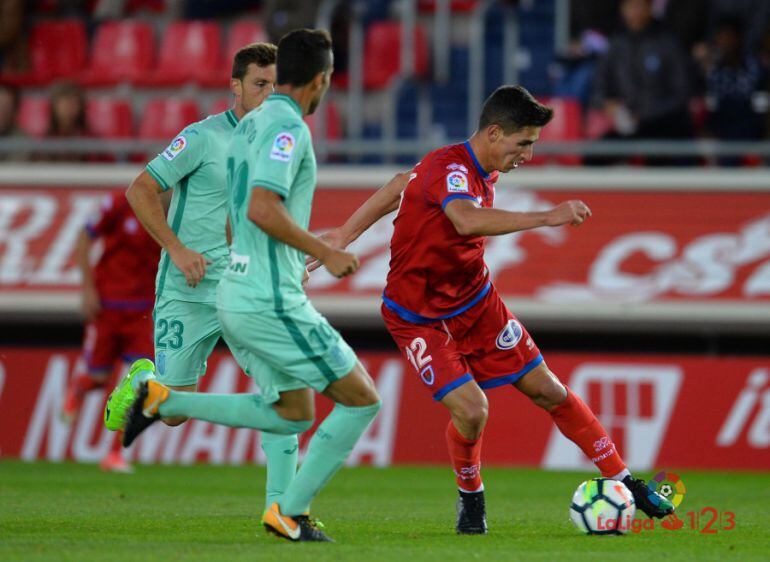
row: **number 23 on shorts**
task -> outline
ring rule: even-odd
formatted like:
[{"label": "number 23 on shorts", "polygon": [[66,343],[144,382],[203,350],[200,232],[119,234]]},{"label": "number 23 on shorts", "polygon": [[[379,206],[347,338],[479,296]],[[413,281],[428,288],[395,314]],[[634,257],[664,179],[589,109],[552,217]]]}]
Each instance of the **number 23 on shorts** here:
[{"label": "number 23 on shorts", "polygon": [[181,321],[175,320],[169,321],[165,319],[159,319],[156,323],[156,347],[159,349],[180,349],[183,344],[184,325]]}]

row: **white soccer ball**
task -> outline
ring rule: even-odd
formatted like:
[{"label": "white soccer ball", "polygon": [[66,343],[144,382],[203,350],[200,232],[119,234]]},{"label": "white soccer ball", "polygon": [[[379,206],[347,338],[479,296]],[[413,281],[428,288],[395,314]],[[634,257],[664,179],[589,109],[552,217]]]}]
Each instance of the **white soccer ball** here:
[{"label": "white soccer ball", "polygon": [[613,535],[624,534],[631,530],[636,508],[632,493],[628,489],[622,482],[604,478],[596,478],[584,482],[578,487],[573,496],[569,511],[572,522],[582,533],[598,535]]}]

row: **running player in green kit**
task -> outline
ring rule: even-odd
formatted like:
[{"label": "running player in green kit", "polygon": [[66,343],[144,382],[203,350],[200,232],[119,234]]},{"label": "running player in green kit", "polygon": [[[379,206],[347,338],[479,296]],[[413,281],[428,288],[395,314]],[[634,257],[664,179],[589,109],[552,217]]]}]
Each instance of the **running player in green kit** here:
[{"label": "running player in green kit", "polygon": [[[234,96],[233,108],[186,127],[161,154],[151,161],[129,187],[127,197],[141,223],[163,248],[156,283],[156,300],[153,314],[156,370],[149,360],[143,359],[133,364],[128,375],[111,395],[105,410],[105,423],[109,429],[122,429],[125,417],[118,414],[136,398],[130,382],[137,376],[154,376],[174,390],[195,392],[201,377],[205,375],[208,358],[221,335],[216,308],[216,287],[229,261],[227,234],[226,149],[236,125],[247,113],[260,105],[273,90],[275,81],[276,46],[266,43],[257,43],[241,48],[234,58],[231,79],[231,90]],[[295,475],[297,462],[297,436],[262,433],[262,444],[267,460],[266,504],[270,505],[280,496]],[[171,204],[167,220],[161,203],[160,194],[172,189]],[[162,419],[168,425],[180,425],[186,417],[175,416]]]},{"label": "running player in green kit", "polygon": [[310,501],[339,469],[380,408],[380,400],[373,382],[348,345],[309,302],[301,285],[307,254],[317,259],[337,278],[353,273],[359,264],[355,255],[332,247],[307,231],[316,179],[316,164],[308,128],[302,118],[315,110],[327,90],[332,70],[331,40],[325,31],[294,30],[282,38],[278,47],[276,92],[261,107],[245,116],[237,126],[227,153],[230,218],[233,230],[230,264],[219,285],[217,306],[223,335],[239,364],[257,382],[262,394],[215,395],[177,392],[152,379],[142,383],[126,417],[124,444],[128,445],[147,427],[161,417],[185,416],[235,427],[248,427],[281,434],[292,434],[308,430],[314,421],[314,389],[337,403],[312,436],[304,462],[283,495],[266,510],[261,521],[268,531],[293,541],[330,541],[309,516]]}]

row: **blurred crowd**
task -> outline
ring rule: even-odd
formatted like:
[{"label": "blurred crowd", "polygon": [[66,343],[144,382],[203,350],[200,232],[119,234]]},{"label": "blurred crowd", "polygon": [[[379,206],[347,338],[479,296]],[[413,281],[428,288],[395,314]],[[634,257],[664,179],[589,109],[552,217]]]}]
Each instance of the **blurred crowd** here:
[{"label": "blurred crowd", "polygon": [[[588,137],[607,139],[676,139],[711,138],[723,140],[760,140],[770,137],[768,83],[770,75],[770,0],[570,0],[570,44],[555,60],[552,92],[533,93],[576,98],[593,118]],[[94,25],[104,20],[155,12],[169,18],[219,18],[259,13],[270,40],[276,41],[287,29],[314,25],[320,1],[307,0],[91,0],[0,0],[0,70],[24,66],[22,42],[29,13],[57,16],[81,15]],[[50,89],[51,111],[48,133],[52,138],[87,135],[84,92],[74,84],[62,83]],[[0,83],[0,137],[9,138],[23,134],[15,127],[14,116],[18,109],[19,91],[9,85]],[[337,68],[346,66],[347,6],[343,3],[333,19],[333,35],[337,35],[335,61]],[[391,8],[389,0],[375,0],[368,3],[368,18],[386,18]],[[611,161],[597,158],[588,161],[597,165]],[[742,163],[738,160],[723,159],[722,164]],[[0,158],[16,158],[20,155],[6,154]]]}]

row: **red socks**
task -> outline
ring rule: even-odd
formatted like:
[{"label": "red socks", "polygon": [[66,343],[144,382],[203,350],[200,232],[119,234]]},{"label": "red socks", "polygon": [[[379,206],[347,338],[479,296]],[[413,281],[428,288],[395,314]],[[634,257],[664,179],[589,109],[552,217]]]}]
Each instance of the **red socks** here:
[{"label": "red socks", "polygon": [[477,492],[483,490],[483,486],[480,473],[480,457],[482,440],[481,436],[475,440],[469,440],[461,435],[450,420],[445,433],[450,456],[456,476],[456,480],[460,489],[467,492]]},{"label": "red socks", "polygon": [[563,435],[578,445],[583,452],[591,459],[604,477],[610,478],[622,472],[626,467],[609,436],[591,410],[580,398],[567,388],[568,395],[566,400],[550,412],[551,417]]}]

